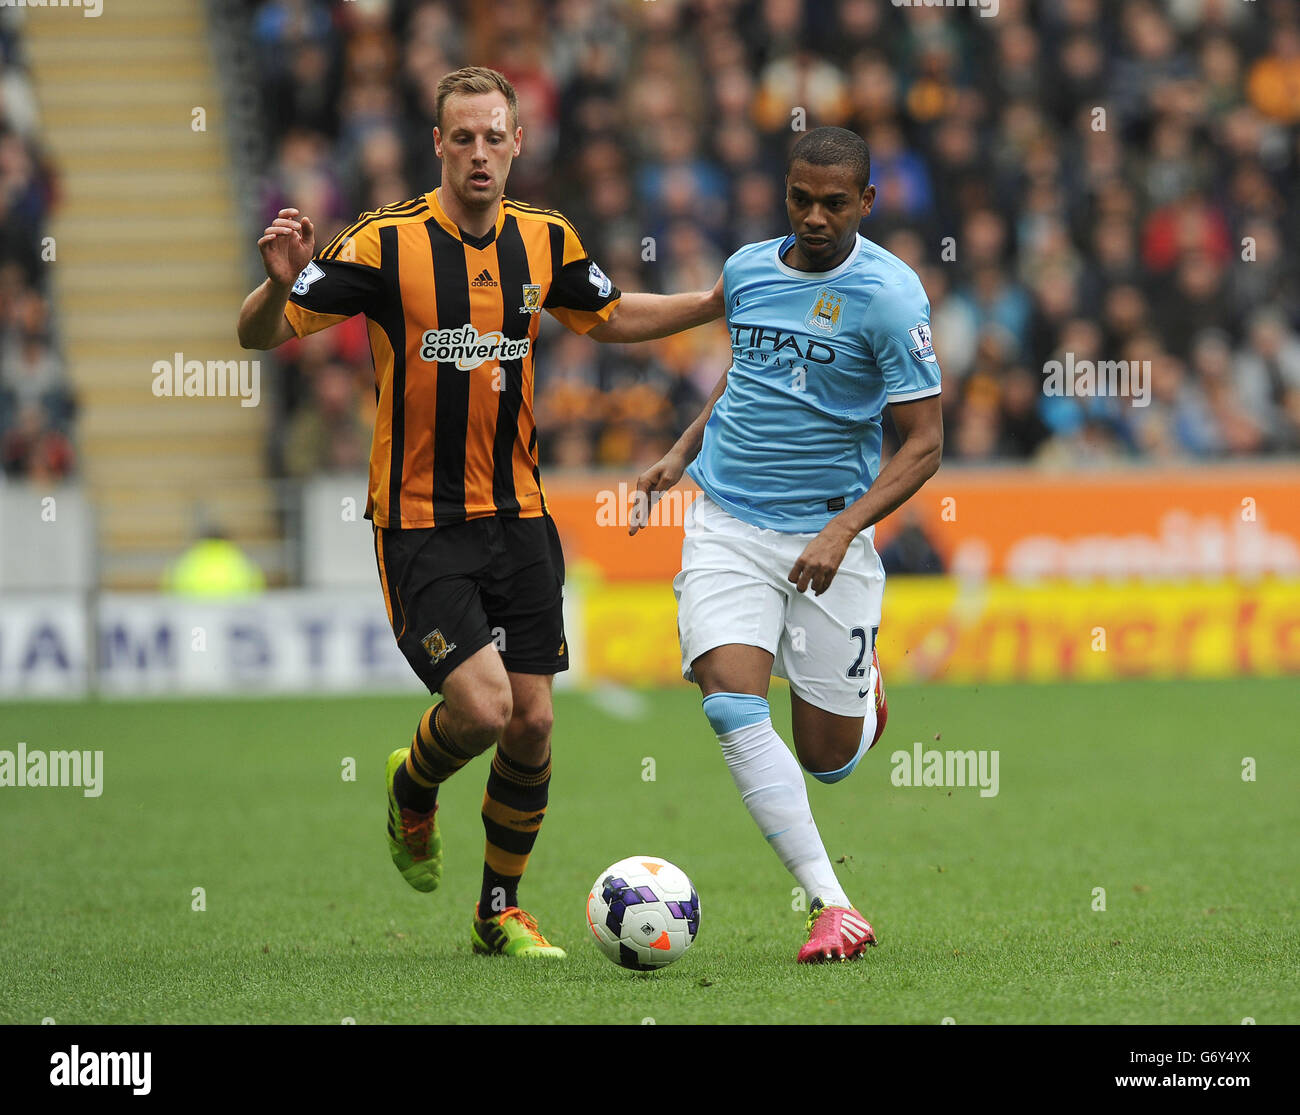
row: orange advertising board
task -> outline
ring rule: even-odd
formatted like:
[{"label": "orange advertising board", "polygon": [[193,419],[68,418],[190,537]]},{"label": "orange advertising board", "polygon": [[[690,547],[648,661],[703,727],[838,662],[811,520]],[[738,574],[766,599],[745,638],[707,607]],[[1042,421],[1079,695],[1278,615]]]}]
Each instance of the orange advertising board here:
[{"label": "orange advertising board", "polygon": [[[886,587],[879,648],[890,680],[958,682],[1300,674],[1300,464],[1277,463],[1163,471],[1142,470],[1068,475],[1024,470],[943,469],[903,509],[877,526],[877,549],[884,549],[905,523],[923,530],[950,573],[941,577],[891,576]],[[651,526],[629,539],[627,521],[634,476],[565,478],[547,483],[547,497],[564,539],[573,596],[579,599],[584,677],[637,685],[680,681],[673,575],[679,570],[683,516],[696,491],[680,485],[657,506]]]},{"label": "orange advertising board", "polygon": [[688,480],[660,497],[652,512],[651,526],[630,538],[627,525],[636,476],[580,476],[544,481],[545,500],[561,534],[567,563],[592,562],[606,579],[618,581],[670,581],[680,568],[683,515],[698,491]]},{"label": "orange advertising board", "polygon": [[[950,571],[967,578],[1006,577],[1021,583],[1057,578],[1106,581],[1235,577],[1250,580],[1264,575],[1300,576],[1300,463],[1263,464],[1065,474],[1032,470],[944,468],[900,510],[877,525],[876,544],[882,550],[907,521],[920,526]],[[568,559],[594,563],[609,581],[669,580],[679,570],[683,513],[696,491],[685,483],[662,498],[650,527],[629,539],[626,526],[635,474],[624,475],[561,477],[546,481],[546,498],[564,539]]]}]

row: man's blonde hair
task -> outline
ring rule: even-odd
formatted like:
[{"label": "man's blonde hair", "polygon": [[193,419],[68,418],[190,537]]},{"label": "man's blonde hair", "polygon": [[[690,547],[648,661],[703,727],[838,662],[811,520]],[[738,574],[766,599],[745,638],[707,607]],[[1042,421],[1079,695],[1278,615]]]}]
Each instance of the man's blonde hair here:
[{"label": "man's blonde hair", "polygon": [[472,95],[499,92],[505,97],[511,118],[511,131],[518,127],[518,102],[515,89],[502,73],[490,68],[471,66],[448,73],[441,78],[436,89],[436,123],[441,130],[443,108],[447,99],[454,95]]}]

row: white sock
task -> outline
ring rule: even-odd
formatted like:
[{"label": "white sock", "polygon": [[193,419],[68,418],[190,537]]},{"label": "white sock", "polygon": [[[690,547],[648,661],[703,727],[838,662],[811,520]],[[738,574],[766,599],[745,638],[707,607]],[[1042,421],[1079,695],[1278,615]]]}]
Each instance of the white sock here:
[{"label": "white sock", "polygon": [[806,893],[810,904],[818,896],[828,906],[852,907],[836,877],[810,810],[802,768],[768,719],[718,735],[724,757],[746,807],[779,858]]}]

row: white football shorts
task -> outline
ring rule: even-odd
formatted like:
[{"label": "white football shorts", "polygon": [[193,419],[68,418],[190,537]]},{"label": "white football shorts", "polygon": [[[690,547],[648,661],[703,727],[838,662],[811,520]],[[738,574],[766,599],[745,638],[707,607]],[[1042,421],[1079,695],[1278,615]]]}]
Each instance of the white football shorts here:
[{"label": "white football shorts", "polygon": [[850,545],[829,589],[818,597],[810,587],[802,595],[786,577],[815,533],[789,533],[761,528],[736,518],[702,492],[686,512],[682,568],[674,580],[684,679],[694,682],[691,663],[712,648],[733,643],[762,647],[774,655],[773,675],[787,678],[794,693],[817,708],[842,716],[864,716],[873,710],[871,662],[875,636],[880,624],[885,574],[874,546],[874,526],[861,533]]}]

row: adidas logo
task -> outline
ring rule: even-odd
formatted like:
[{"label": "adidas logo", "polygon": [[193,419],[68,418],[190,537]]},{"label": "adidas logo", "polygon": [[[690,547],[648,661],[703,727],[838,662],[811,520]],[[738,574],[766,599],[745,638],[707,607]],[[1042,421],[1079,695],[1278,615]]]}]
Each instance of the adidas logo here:
[{"label": "adidas logo", "polygon": [[870,931],[870,927],[853,913],[849,912],[844,914],[841,919],[841,933],[851,945],[856,945],[866,937]]},{"label": "adidas logo", "polygon": [[540,825],[545,815],[545,810],[528,817],[512,819],[509,823],[515,827],[524,830],[532,829]]},{"label": "adidas logo", "polygon": [[485,268],[472,280],[470,285],[476,287],[494,287],[499,286],[497,282],[491,275],[489,271]]}]

